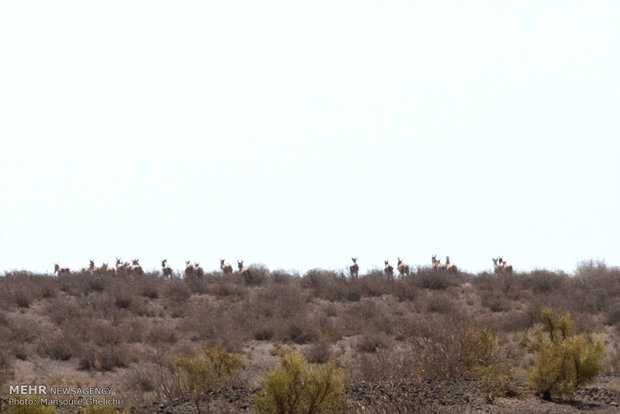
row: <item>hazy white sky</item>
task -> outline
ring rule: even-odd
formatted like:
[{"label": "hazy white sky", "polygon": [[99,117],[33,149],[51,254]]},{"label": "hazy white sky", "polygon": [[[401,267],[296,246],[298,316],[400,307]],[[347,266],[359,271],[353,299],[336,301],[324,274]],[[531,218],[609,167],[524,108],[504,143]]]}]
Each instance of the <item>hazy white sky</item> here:
[{"label": "hazy white sky", "polygon": [[362,271],[402,257],[411,265],[429,265],[431,254],[450,255],[453,263],[472,272],[491,269],[491,258],[502,254],[517,269],[549,268],[572,271],[581,259],[598,259],[620,266],[620,1],[460,1],[456,2],[336,1],[0,1],[0,271],[18,269],[52,272],[54,261],[73,268],[87,266],[90,257],[98,263],[138,257],[146,269],[157,268],[164,257],[179,270],[188,258],[216,270],[220,258],[265,264],[272,269],[344,268],[357,255]]}]

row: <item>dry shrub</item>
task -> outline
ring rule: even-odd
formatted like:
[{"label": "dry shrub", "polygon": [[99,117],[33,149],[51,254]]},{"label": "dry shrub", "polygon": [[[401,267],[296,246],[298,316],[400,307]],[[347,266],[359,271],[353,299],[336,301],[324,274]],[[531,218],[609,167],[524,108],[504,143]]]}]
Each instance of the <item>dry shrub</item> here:
[{"label": "dry shrub", "polygon": [[162,343],[175,344],[178,340],[178,336],[177,332],[174,328],[163,323],[156,323],[146,332],[145,337],[146,341],[151,344]]},{"label": "dry shrub", "polygon": [[315,297],[319,297],[323,299],[336,301],[345,299],[348,293],[347,282],[345,278],[337,272],[314,269],[307,272],[303,277],[301,281],[302,288],[311,289]]},{"label": "dry shrub", "polygon": [[98,363],[95,364],[95,369],[99,371],[110,371],[118,367],[120,368],[127,367],[131,361],[129,349],[123,345],[115,346],[114,344],[109,346],[100,347],[97,357]]},{"label": "dry shrub", "polygon": [[309,298],[307,294],[300,288],[298,284],[292,283],[282,284],[270,283],[262,290],[252,292],[249,299],[249,303],[252,310],[252,314],[267,317],[277,316],[278,317],[291,317],[301,313],[305,312]]},{"label": "dry shrub", "polygon": [[613,325],[620,328],[620,299],[616,299],[610,307],[605,313],[605,320],[608,325]]},{"label": "dry shrub", "polygon": [[271,279],[274,283],[283,284],[287,284],[299,279],[299,278],[292,275],[284,271],[280,270],[275,270],[277,271],[272,271],[270,274]]},{"label": "dry shrub", "polygon": [[143,317],[138,318],[132,318],[125,320],[121,321],[120,329],[125,333],[127,342],[132,343],[140,343],[144,341],[147,334],[149,328],[148,319]]},{"label": "dry shrub", "polygon": [[566,277],[556,273],[544,270],[537,270],[527,274],[520,275],[524,286],[535,294],[539,295],[548,293],[552,291],[564,290],[564,284],[567,278]]},{"label": "dry shrub", "polygon": [[476,371],[480,367],[485,367],[497,363],[497,340],[495,336],[489,329],[480,327],[470,321],[462,319],[446,318],[433,318],[433,319],[420,322],[416,328],[415,334],[409,338],[411,344],[419,365],[418,374],[423,377],[444,378],[464,378],[477,376]]},{"label": "dry shrub", "polygon": [[379,298],[364,298],[357,302],[352,303],[347,308],[343,316],[345,319],[346,330],[342,335],[353,335],[361,333],[363,331],[392,334],[393,332],[395,312],[393,308],[396,304],[391,304]]},{"label": "dry shrub", "polygon": [[153,401],[156,396],[156,375],[157,371],[156,367],[151,364],[142,364],[142,365],[129,369],[122,378],[123,389],[129,399],[132,406],[143,406]]},{"label": "dry shrub", "polygon": [[90,343],[90,346],[81,353],[78,364],[79,369],[88,371],[93,370],[102,372],[111,371],[118,367],[119,368],[127,367],[132,360],[130,351],[127,346],[123,344],[119,345],[111,345],[100,347]]},{"label": "dry shrub", "polygon": [[246,272],[243,273],[244,282],[249,286],[263,286],[269,279],[269,271],[265,266],[261,265],[253,265],[248,267]]},{"label": "dry shrub", "polygon": [[219,275],[215,278],[213,283],[209,285],[208,289],[208,293],[216,296],[221,298],[228,297],[241,297],[245,295],[247,291],[247,287],[241,282],[235,280],[237,275],[227,275],[225,276]]},{"label": "dry shrub", "polygon": [[0,338],[5,340],[8,342],[13,342],[17,344],[31,344],[36,342],[41,336],[41,329],[37,320],[29,315],[20,313],[6,316],[3,321],[0,321],[0,331],[3,335]]},{"label": "dry shrub", "polygon": [[46,313],[52,321],[58,325],[60,325],[66,322],[72,323],[80,319],[85,312],[84,309],[77,302],[74,298],[56,297],[48,302],[47,306],[45,307]]},{"label": "dry shrub", "polygon": [[34,275],[28,272],[11,272],[0,279],[0,308],[9,310],[13,305],[24,308],[29,308],[32,303],[43,298],[43,293],[41,287],[42,282],[48,277]]},{"label": "dry shrub", "polygon": [[494,312],[502,312],[510,310],[511,306],[504,293],[496,291],[482,291],[481,294],[481,302],[482,306]]},{"label": "dry shrub", "polygon": [[396,290],[393,294],[401,301],[414,301],[418,293],[419,288],[415,284],[415,275],[409,275],[404,278],[397,281],[395,288]]},{"label": "dry shrub", "polygon": [[148,283],[146,284],[145,284],[140,287],[139,294],[144,297],[151,299],[155,299],[159,298],[159,288],[158,284],[152,283]]},{"label": "dry shrub", "polygon": [[203,277],[189,276],[189,275],[183,279],[183,281],[191,293],[197,294],[202,295],[200,294],[205,294],[208,290],[209,280],[208,282],[209,275]]},{"label": "dry shrub", "polygon": [[311,363],[325,363],[329,361],[331,356],[331,351],[329,343],[320,341],[311,345],[304,350],[304,355],[307,361]]},{"label": "dry shrub", "polygon": [[386,347],[377,349],[374,353],[356,353],[347,365],[346,370],[349,381],[356,381],[379,382],[403,378],[410,378],[416,376],[418,367],[414,360],[415,356],[410,346],[406,347]]},{"label": "dry shrub", "polygon": [[43,336],[39,342],[38,351],[39,355],[43,357],[48,357],[56,360],[65,361],[69,360],[74,356],[74,352],[78,349],[78,344],[74,343],[63,336],[58,334],[51,334],[48,336]]},{"label": "dry shrub", "polygon": [[0,348],[0,389],[3,384],[7,382],[11,379],[13,375],[12,366],[12,360],[10,356],[8,350]]},{"label": "dry shrub", "polygon": [[131,306],[132,302],[132,297],[127,294],[123,293],[118,293],[115,297],[114,302],[117,307],[121,309],[127,309]]},{"label": "dry shrub", "polygon": [[582,263],[577,269],[575,277],[569,279],[567,284],[569,288],[566,296],[569,303],[568,309],[574,314],[578,312],[593,314],[606,311],[613,306],[617,298],[620,297],[620,268],[608,268],[604,263],[591,261]]},{"label": "dry shrub", "polygon": [[274,329],[266,320],[264,325],[257,325],[254,329],[252,333],[252,337],[256,340],[263,341],[268,341],[272,339],[274,335]]},{"label": "dry shrub", "polygon": [[387,348],[389,342],[385,335],[381,335],[376,333],[365,333],[358,339],[356,345],[356,349],[360,352],[369,353],[373,353],[377,352],[380,348]]},{"label": "dry shrub", "polygon": [[96,343],[100,345],[119,345],[120,343],[125,341],[125,332],[119,327],[112,326],[108,321],[102,320],[91,322],[89,329],[91,329],[89,337]]},{"label": "dry shrub", "polygon": [[332,316],[329,316],[324,313],[320,312],[310,317],[310,322],[319,329],[322,340],[333,343],[339,341],[342,337],[342,331],[340,327],[337,323],[338,319]]},{"label": "dry shrub", "polygon": [[92,292],[101,292],[105,290],[106,284],[107,281],[103,275],[98,275],[96,274],[91,276],[92,277],[88,279],[88,290]]},{"label": "dry shrub", "polygon": [[[98,287],[96,283],[92,285],[93,275],[92,276],[89,271],[77,271],[70,274],[59,275],[56,279],[61,290],[73,296],[85,296],[92,292],[95,292]],[[106,276],[101,276],[104,285],[108,279]]]},{"label": "dry shrub", "polygon": [[376,297],[386,293],[391,290],[391,286],[383,271],[377,270],[373,270],[357,280],[350,280],[350,286],[355,287],[359,286],[359,291],[365,296]]},{"label": "dry shrub", "polygon": [[181,280],[177,279],[171,279],[167,284],[163,290],[163,297],[171,304],[177,304],[182,303],[188,300],[191,296],[191,292],[187,285]]},{"label": "dry shrub", "polygon": [[454,275],[444,271],[435,271],[429,268],[418,269],[418,271],[413,279],[416,287],[433,290],[444,290],[451,286],[455,286],[461,283],[458,275]]},{"label": "dry shrub", "polygon": [[180,367],[174,362],[166,360],[157,365],[156,371],[154,375],[155,393],[157,400],[164,401],[168,401],[179,400],[185,397],[185,391],[187,387],[186,378]]},{"label": "dry shrub", "polygon": [[427,312],[443,314],[444,315],[448,315],[457,313],[457,307],[454,300],[448,296],[445,292],[440,292],[436,291],[431,293],[427,299],[426,306],[426,310]]},{"label": "dry shrub", "polygon": [[191,306],[184,305],[184,310],[187,316],[180,320],[178,324],[175,328],[178,332],[185,332],[185,335],[196,341],[217,339],[221,343],[231,348],[237,348],[240,342],[251,338],[253,331],[257,328],[253,325],[257,322],[254,317],[249,317],[248,307],[246,301],[230,301],[226,300],[214,302],[205,299],[193,302]]},{"label": "dry shrub", "polygon": [[291,341],[297,344],[304,344],[316,341],[320,335],[316,327],[305,318],[301,317],[296,317],[289,321],[287,330],[283,339],[286,340]]},{"label": "dry shrub", "polygon": [[504,332],[518,332],[532,325],[532,317],[529,313],[522,311],[509,310],[505,312],[499,312],[492,316],[494,318],[486,318],[493,327],[496,330]]}]

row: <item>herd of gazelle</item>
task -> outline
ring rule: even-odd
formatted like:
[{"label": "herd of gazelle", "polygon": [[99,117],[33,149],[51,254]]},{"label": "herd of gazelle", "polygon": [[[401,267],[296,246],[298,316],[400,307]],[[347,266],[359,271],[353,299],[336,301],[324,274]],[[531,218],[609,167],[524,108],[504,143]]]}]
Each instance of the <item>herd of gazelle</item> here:
[{"label": "herd of gazelle", "polygon": [[512,273],[513,269],[512,265],[508,265],[506,261],[501,257],[497,258],[493,258],[494,268],[495,273]]},{"label": "herd of gazelle", "polygon": [[[128,262],[123,262],[117,257],[115,267],[109,266],[106,262],[100,266],[96,266],[92,258],[89,262],[89,271],[93,274],[144,274],[143,268],[139,265],[139,259],[134,259],[131,264]],[[450,262],[449,256],[446,257],[446,261],[442,264],[440,260],[434,254],[432,257],[432,269],[436,271],[446,271],[450,273],[458,273],[458,267]],[[204,276],[204,271],[197,261],[193,265],[188,259],[184,273],[185,277]],[[495,273],[512,273],[513,267],[506,262],[502,257],[493,258],[494,269]],[[408,276],[410,273],[409,265],[399,258],[397,260],[397,267],[400,277]],[[349,268],[351,277],[355,279],[359,277],[359,266],[356,257],[352,259],[352,263]],[[163,277],[172,277],[173,271],[171,267],[167,264],[167,259],[164,259],[161,263]],[[233,274],[233,267],[223,259],[220,259],[220,268],[223,274]],[[384,260],[384,272],[387,277],[393,278],[394,274],[394,267],[390,265],[388,260]],[[70,269],[66,267],[61,267],[55,263],[54,273],[61,275],[70,273]],[[238,272],[244,275],[249,275],[249,269],[244,266],[243,260],[237,262]]]}]

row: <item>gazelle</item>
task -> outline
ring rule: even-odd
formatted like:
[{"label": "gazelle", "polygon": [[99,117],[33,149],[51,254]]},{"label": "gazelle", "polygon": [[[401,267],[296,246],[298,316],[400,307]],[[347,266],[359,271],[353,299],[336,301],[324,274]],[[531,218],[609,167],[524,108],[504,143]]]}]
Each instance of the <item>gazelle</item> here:
[{"label": "gazelle", "polygon": [[493,258],[494,270],[495,273],[498,274],[502,272],[502,267],[500,263],[498,263],[499,259]]},{"label": "gazelle", "polygon": [[130,267],[129,263],[125,262],[122,262],[120,258],[116,258],[116,270],[118,274],[126,273],[130,271]]},{"label": "gazelle", "polygon": [[357,258],[352,258],[352,260],[353,264],[350,267],[350,272],[351,278],[356,279],[358,278],[359,272],[359,267],[356,261],[357,261]]},{"label": "gazelle", "polygon": [[61,267],[57,264],[54,265],[54,273],[57,273],[58,276],[65,274],[69,274],[71,273],[69,268],[67,267]]},{"label": "gazelle", "polygon": [[249,270],[245,267],[244,266],[244,262],[242,259],[241,261],[237,260],[238,267],[238,271],[242,274],[246,273]]},{"label": "gazelle", "polygon": [[398,263],[397,267],[399,272],[400,277],[403,277],[409,275],[410,273],[409,265],[404,262],[399,258],[398,259]]},{"label": "gazelle", "polygon": [[457,266],[451,263],[450,264],[450,260],[449,256],[446,256],[446,261],[445,268],[448,272],[453,273],[457,273],[458,271],[458,270]]},{"label": "gazelle", "polygon": [[98,266],[95,266],[94,260],[90,259],[89,262],[89,270],[91,274],[95,274],[99,273],[103,270],[102,267]]},{"label": "gazelle", "polygon": [[436,258],[436,255],[433,255],[432,258],[432,266],[433,270],[440,270],[445,269],[445,266],[441,264],[440,260]]},{"label": "gazelle", "polygon": [[386,276],[390,279],[393,279],[393,273],[394,269],[393,266],[389,264],[388,260],[385,260],[384,263],[384,272]]},{"label": "gazelle", "polygon": [[163,277],[166,277],[171,278],[172,274],[172,269],[167,263],[167,259],[164,259],[161,264],[162,268],[162,273]]},{"label": "gazelle", "polygon": [[186,267],[184,272],[185,278],[192,277],[195,275],[195,268],[188,259],[187,261],[186,259]]},{"label": "gazelle", "polygon": [[508,265],[506,261],[501,257],[499,259],[499,263],[501,267],[502,271],[504,271],[507,273],[511,273],[513,272],[513,268],[512,265]]},{"label": "gazelle", "polygon": [[202,267],[201,268],[198,262],[195,262],[194,265],[195,272],[196,276],[200,277],[204,276],[204,271]]},{"label": "gazelle", "polygon": [[139,264],[139,259],[135,259],[132,262],[132,264],[129,269],[131,273],[136,275],[140,275],[144,274],[144,272],[142,268]]},{"label": "gazelle", "polygon": [[106,263],[103,263],[101,267],[101,270],[104,274],[109,275],[113,275],[116,273],[115,268],[115,267],[110,266]]},{"label": "gazelle", "polygon": [[231,265],[228,263],[226,263],[224,259],[221,259],[220,262],[220,267],[223,273],[226,274],[232,274],[233,270]]}]

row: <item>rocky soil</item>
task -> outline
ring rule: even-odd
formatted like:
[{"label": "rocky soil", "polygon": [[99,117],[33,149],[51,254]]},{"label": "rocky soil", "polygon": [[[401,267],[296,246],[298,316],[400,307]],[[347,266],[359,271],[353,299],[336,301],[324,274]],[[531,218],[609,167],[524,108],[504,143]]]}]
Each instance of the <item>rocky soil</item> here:
[{"label": "rocky soil", "polygon": [[[470,380],[395,381],[380,383],[361,382],[350,384],[346,391],[346,403],[342,410],[348,413],[511,413],[521,414],[532,413],[558,414],[563,413],[620,413],[620,372],[599,376],[595,382],[576,393],[572,401],[544,401],[534,396],[522,385],[515,387],[506,395],[495,395],[488,392],[480,381]],[[209,413],[251,413],[252,393],[257,390],[246,388],[235,388],[209,395]],[[195,408],[191,402],[179,400],[165,403],[155,403],[148,406],[132,409],[132,414],[177,414],[195,412]],[[203,405],[207,403],[205,398]]]}]

